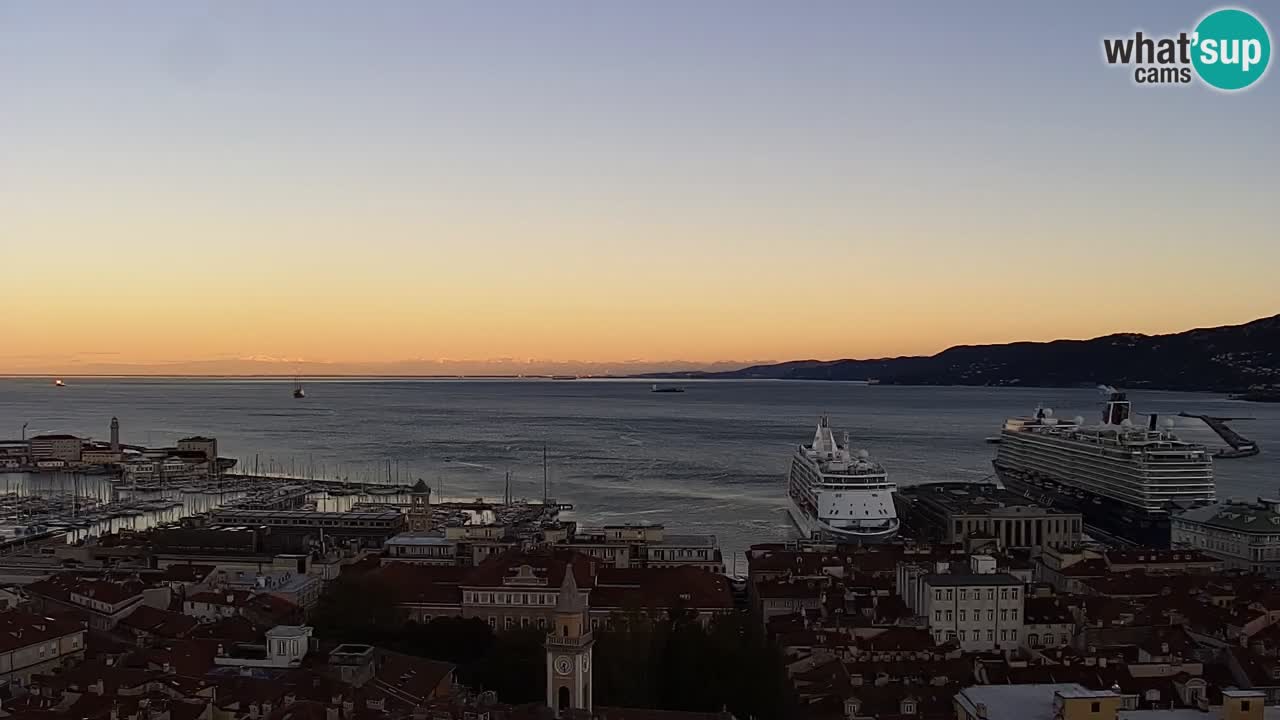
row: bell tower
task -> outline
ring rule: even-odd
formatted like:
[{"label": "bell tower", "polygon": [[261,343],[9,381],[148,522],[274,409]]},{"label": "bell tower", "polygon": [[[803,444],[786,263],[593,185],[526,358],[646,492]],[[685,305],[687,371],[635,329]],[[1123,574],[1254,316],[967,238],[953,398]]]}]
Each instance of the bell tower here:
[{"label": "bell tower", "polygon": [[410,491],[411,502],[407,517],[410,532],[422,532],[430,529],[431,512],[430,507],[430,487],[420,478]]},{"label": "bell tower", "polygon": [[584,710],[590,713],[592,706],[592,646],[594,639],[587,620],[587,606],[577,586],[572,561],[566,563],[564,579],[560,587],[552,619],[552,625],[545,641],[547,673],[546,705],[553,709],[557,718],[563,717],[565,712],[571,710]]}]

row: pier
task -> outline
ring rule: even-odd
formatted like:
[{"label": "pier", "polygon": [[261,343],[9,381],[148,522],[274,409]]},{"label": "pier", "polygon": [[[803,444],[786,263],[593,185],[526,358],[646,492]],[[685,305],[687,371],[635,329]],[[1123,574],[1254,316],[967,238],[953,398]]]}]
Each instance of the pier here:
[{"label": "pier", "polygon": [[1222,418],[1199,414],[1180,412],[1178,416],[1182,417],[1201,420],[1211,429],[1228,445],[1230,449],[1223,449],[1214,453],[1214,458],[1231,459],[1256,455],[1260,452],[1256,443],[1242,436],[1227,425],[1226,423],[1232,420],[1248,419],[1246,418]]}]

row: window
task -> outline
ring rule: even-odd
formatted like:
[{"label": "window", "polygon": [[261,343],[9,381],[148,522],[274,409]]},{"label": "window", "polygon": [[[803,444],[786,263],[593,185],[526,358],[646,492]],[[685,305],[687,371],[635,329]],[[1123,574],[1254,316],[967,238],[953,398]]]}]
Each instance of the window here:
[{"label": "window", "polygon": [[1241,708],[1242,712],[1248,712],[1250,709],[1250,700],[1241,700]]},{"label": "window", "polygon": [[1011,599],[1016,601],[1018,598],[1019,589],[1015,587],[1010,590]]},{"label": "window", "polygon": [[1000,600],[1004,600],[1008,599],[1008,588],[1001,588],[1000,595]]},{"label": "window", "polygon": [[1007,629],[1002,629],[1001,632],[1001,641],[1007,641],[1008,637],[1008,633]]},{"label": "window", "polygon": [[1011,621],[1018,621],[1018,608],[1011,608]]},{"label": "window", "polygon": [[966,639],[966,631],[964,630],[959,630],[958,635],[959,640],[963,643]]},{"label": "window", "polygon": [[951,622],[952,620],[953,615],[952,610],[946,610],[945,613],[945,618],[947,622]]},{"label": "window", "polygon": [[994,631],[989,629],[986,632],[986,638],[988,642],[994,641]]},{"label": "window", "polygon": [[936,589],[935,592],[935,600],[940,601],[942,600],[942,592],[940,589]]},{"label": "window", "polygon": [[987,592],[987,600],[994,600],[995,596],[994,588],[989,588]]},{"label": "window", "polygon": [[942,622],[942,610],[935,610],[934,616],[935,622]]},{"label": "window", "polygon": [[966,609],[959,609],[959,622],[966,622]]},{"label": "window", "polygon": [[1010,639],[1014,641],[1018,640],[1018,632],[1016,628],[1010,630]]},{"label": "window", "polygon": [[989,608],[987,611],[987,620],[990,621],[994,621],[994,609]]},{"label": "window", "polygon": [[488,623],[490,627],[496,629],[497,625],[497,620],[495,616],[488,616]]},{"label": "window", "polygon": [[1101,708],[1100,702],[1091,702],[1091,713],[1099,713]]},{"label": "window", "polygon": [[947,601],[953,601],[953,589],[946,589],[945,593],[945,597]]},{"label": "window", "polygon": [[1008,621],[1008,612],[1009,612],[1008,608],[1002,608],[1001,611],[1001,618],[1000,616],[1001,621]]},{"label": "window", "polygon": [[959,589],[959,599],[962,601],[966,601],[968,598],[968,591],[965,589]]}]

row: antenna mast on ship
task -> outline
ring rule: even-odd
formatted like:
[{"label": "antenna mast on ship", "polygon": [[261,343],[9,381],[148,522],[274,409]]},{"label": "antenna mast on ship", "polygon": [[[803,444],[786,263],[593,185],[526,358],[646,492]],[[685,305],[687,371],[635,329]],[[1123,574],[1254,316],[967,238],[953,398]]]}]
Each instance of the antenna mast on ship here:
[{"label": "antenna mast on ship", "polygon": [[549,501],[549,486],[548,479],[547,456],[547,446],[544,441],[543,450],[543,462],[544,488],[543,505],[545,506]]}]

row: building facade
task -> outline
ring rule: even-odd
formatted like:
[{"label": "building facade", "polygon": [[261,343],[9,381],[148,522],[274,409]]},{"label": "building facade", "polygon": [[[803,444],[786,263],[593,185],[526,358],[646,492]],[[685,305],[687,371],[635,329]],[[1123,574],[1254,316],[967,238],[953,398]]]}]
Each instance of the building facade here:
[{"label": "building facade", "polygon": [[917,566],[902,566],[898,572],[899,592],[907,606],[923,620],[937,643],[956,642],[966,652],[1016,650],[1024,637],[1023,622],[1024,582],[1009,573],[996,572],[996,560],[989,556],[972,556],[969,572],[924,572]]},{"label": "building facade", "polygon": [[83,442],[80,438],[70,435],[43,435],[30,438],[30,453],[33,461],[50,460],[59,460],[65,463],[77,463],[81,461],[81,453]]},{"label": "building facade", "polygon": [[33,675],[49,673],[76,659],[84,658],[84,627],[78,622],[48,618],[17,610],[0,611],[0,686],[11,684],[27,686]]},{"label": "building facade", "polygon": [[1228,502],[1187,511],[1171,518],[1171,540],[1175,547],[1192,548],[1222,560],[1227,567],[1265,574],[1273,578],[1280,577],[1280,499],[1258,498],[1256,502]]},{"label": "building facade", "polygon": [[1025,549],[1042,550],[1049,547],[1074,547],[1080,543],[1082,536],[1082,515],[1039,505],[1020,495],[988,483],[943,482],[918,485],[900,489],[896,500],[900,507],[900,514],[925,530],[927,535],[938,542],[959,544],[971,550],[986,542],[991,542],[1001,549]]}]

